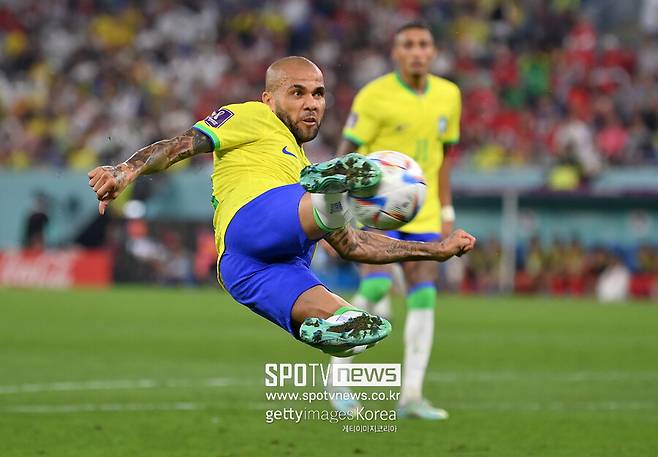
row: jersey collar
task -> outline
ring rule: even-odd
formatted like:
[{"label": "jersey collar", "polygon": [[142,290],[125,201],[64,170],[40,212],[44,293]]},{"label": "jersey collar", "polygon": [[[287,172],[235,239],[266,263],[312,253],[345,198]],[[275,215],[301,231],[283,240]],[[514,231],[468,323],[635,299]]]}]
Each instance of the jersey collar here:
[{"label": "jersey collar", "polygon": [[396,79],[401,86],[416,96],[422,95],[426,95],[429,89],[430,82],[430,78],[428,76],[426,79],[425,87],[422,93],[418,93],[403,80],[399,72],[397,71],[396,70],[395,75]]}]

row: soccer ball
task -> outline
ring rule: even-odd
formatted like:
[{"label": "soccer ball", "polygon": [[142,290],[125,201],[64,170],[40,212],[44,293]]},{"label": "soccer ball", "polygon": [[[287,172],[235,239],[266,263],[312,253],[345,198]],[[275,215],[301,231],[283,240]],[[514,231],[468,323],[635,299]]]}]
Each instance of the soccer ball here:
[{"label": "soccer ball", "polygon": [[368,155],[368,158],[376,163],[382,171],[382,178],[375,195],[367,198],[350,195],[349,201],[352,212],[357,220],[365,226],[385,230],[394,230],[408,223],[414,218],[424,202],[426,194],[426,183],[420,166],[412,159],[404,154],[394,151],[379,151]]}]

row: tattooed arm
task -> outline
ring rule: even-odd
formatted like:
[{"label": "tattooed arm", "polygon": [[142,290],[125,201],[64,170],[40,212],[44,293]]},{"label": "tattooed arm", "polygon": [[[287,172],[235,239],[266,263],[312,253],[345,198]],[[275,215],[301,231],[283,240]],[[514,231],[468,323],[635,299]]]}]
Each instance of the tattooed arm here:
[{"label": "tattooed arm", "polygon": [[381,264],[415,260],[425,260],[444,261],[455,255],[459,256],[472,250],[476,241],[475,237],[462,230],[456,230],[441,242],[418,242],[397,240],[380,234],[356,229],[349,226],[332,233],[325,238],[341,257],[348,260],[371,264]]},{"label": "tattooed arm", "polygon": [[102,166],[94,169],[88,173],[89,183],[99,199],[99,212],[103,215],[109,203],[114,199],[132,182],[140,175],[155,173],[166,169],[174,163],[201,153],[207,153],[213,151],[213,146],[209,138],[198,130],[192,128],[181,135],[154,143],[139,150],[124,162],[115,166]]}]

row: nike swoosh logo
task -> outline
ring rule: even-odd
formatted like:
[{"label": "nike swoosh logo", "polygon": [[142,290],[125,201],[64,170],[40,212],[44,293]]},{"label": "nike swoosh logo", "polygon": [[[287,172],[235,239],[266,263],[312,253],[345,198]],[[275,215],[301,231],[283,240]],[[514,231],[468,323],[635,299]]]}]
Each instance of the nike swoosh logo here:
[{"label": "nike swoosh logo", "polygon": [[282,153],[288,155],[292,156],[296,158],[296,155],[292,153],[287,150],[287,146],[284,146],[282,150]]}]

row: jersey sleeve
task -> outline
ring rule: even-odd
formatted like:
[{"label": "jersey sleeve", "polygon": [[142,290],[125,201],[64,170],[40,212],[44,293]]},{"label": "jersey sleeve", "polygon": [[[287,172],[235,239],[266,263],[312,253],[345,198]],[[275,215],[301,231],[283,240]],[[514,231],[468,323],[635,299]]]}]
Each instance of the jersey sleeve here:
[{"label": "jersey sleeve", "polygon": [[225,151],[253,141],[257,138],[254,115],[251,111],[239,105],[229,105],[217,109],[203,120],[199,121],[192,127],[201,132],[210,138],[215,152]]},{"label": "jersey sleeve", "polygon": [[447,119],[447,125],[441,139],[444,145],[453,145],[459,143],[460,137],[460,124],[462,107],[461,106],[461,94],[458,88],[456,88],[454,98],[454,107],[451,114]]},{"label": "jersey sleeve", "polygon": [[374,99],[370,91],[362,91],[355,97],[351,111],[343,131],[343,137],[359,146],[370,143],[374,140],[378,132],[380,125]]}]

